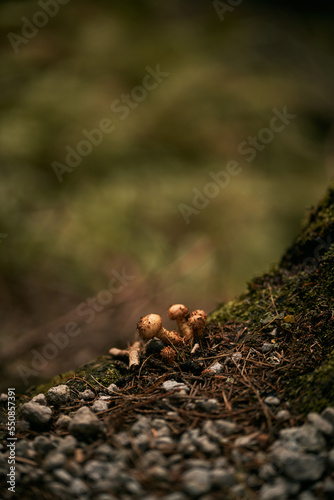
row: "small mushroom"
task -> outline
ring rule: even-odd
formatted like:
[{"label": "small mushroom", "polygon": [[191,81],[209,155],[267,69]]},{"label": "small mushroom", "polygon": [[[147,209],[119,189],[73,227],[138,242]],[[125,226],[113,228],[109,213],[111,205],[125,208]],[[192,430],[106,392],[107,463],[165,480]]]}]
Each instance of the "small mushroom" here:
[{"label": "small mushroom", "polygon": [[200,309],[198,309],[190,313],[188,320],[188,323],[192,331],[192,335],[190,336],[186,339],[184,340],[191,340],[195,338],[201,338],[203,335],[206,323],[207,315],[205,311]]},{"label": "small mushroom", "polygon": [[202,317],[206,322],[207,317],[207,313],[203,310],[199,309],[192,311],[190,315],[190,317],[198,316]]},{"label": "small mushroom", "polygon": [[189,319],[189,324],[192,329],[193,334],[193,338],[201,338],[203,335],[206,323],[204,318],[201,316],[191,316]]},{"label": "small mushroom", "polygon": [[175,351],[172,347],[168,346],[167,346],[160,352],[163,361],[167,364],[171,365],[174,361],[176,356],[176,352]]},{"label": "small mushroom", "polygon": [[139,366],[140,362],[140,343],[139,341],[135,341],[128,349],[124,350],[119,349],[117,348],[113,348],[109,349],[109,354],[117,358],[123,358],[125,357],[129,359],[129,368],[133,369]]},{"label": "small mushroom", "polygon": [[180,336],[176,331],[169,331],[164,328],[163,329],[161,316],[157,314],[150,314],[146,316],[141,318],[137,325],[137,329],[140,335],[146,343],[150,338],[157,337],[161,339],[165,344],[169,345],[171,344],[176,346],[182,344],[183,340]]},{"label": "small mushroom", "polygon": [[180,333],[183,337],[189,337],[192,335],[191,330],[187,321],[188,313],[188,309],[185,305],[181,304],[175,304],[171,306],[170,307],[168,311],[169,318],[176,321],[178,325]]}]

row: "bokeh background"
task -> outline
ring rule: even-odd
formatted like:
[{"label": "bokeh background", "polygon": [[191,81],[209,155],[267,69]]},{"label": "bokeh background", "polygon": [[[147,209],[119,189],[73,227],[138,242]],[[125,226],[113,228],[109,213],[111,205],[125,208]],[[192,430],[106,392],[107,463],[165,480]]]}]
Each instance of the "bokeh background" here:
[{"label": "bokeh background", "polygon": [[[333,8],[324,2],[236,2],[224,13],[220,2],[190,0],[163,2],[148,0],[121,2],[74,0],[58,5],[58,12],[24,42],[19,37],[26,22],[33,22],[45,1],[10,1],[0,2],[1,61],[0,98],[0,240],[1,388],[14,385],[21,390],[59,372],[69,370],[106,352],[110,346],[125,346],[133,337],[138,317],[156,311],[170,327],[165,311],[174,301],[210,311],[245,290],[246,282],[276,261],[297,233],[307,209],[317,202],[334,175]],[[103,118],[112,120],[116,130],[104,136],[103,141],[59,182],[52,166],[53,162],[65,163],[67,145],[75,149],[83,137],[82,130],[96,129]],[[212,172],[223,171],[230,160],[238,161],[243,170],[186,224],[178,205],[192,205],[195,187],[202,192]],[[238,150],[239,145],[269,125],[273,108],[284,109],[298,116],[249,162]],[[148,69],[157,67],[170,74],[123,118],[110,106],[143,82]],[[42,349],[73,320],[81,331],[53,356]],[[116,271],[134,277],[113,294],[111,302],[101,306],[103,291]],[[93,321],[78,313],[96,305]]]}]

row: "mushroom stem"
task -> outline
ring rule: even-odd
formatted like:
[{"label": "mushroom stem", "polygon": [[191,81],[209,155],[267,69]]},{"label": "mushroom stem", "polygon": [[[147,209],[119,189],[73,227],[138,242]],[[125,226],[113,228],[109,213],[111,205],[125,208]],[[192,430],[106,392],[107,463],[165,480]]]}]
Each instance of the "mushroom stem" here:
[{"label": "mushroom stem", "polygon": [[130,346],[128,350],[129,358],[129,367],[132,368],[139,366],[140,362],[140,343],[141,342],[137,341]]},{"label": "mushroom stem", "polygon": [[134,368],[140,365],[140,343],[141,342],[137,341],[130,346],[125,350],[114,348],[109,349],[109,354],[116,358],[128,358],[129,362],[129,368]]},{"label": "mushroom stem", "polygon": [[169,317],[169,318],[176,321],[178,325],[179,331],[182,336],[187,337],[191,336],[191,329],[188,324],[187,320],[188,314],[188,310],[186,306],[182,304],[175,304],[171,306],[170,307],[168,311]]},{"label": "mushroom stem", "polygon": [[120,357],[121,358],[125,357],[129,357],[129,352],[130,351],[116,348],[110,348],[109,350],[109,354],[116,358]]}]

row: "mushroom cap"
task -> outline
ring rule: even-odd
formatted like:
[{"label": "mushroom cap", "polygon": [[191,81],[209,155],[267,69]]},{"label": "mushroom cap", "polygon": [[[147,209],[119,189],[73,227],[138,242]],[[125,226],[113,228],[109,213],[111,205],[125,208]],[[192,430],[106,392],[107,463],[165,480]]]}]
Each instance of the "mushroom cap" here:
[{"label": "mushroom cap", "polygon": [[200,329],[204,329],[205,325],[205,319],[201,316],[191,316],[188,321],[189,324],[192,328],[196,330]]},{"label": "mushroom cap", "polygon": [[193,317],[202,317],[205,321],[207,318],[207,314],[204,310],[198,309],[193,311],[192,311],[190,315],[191,319]]},{"label": "mushroom cap", "polygon": [[188,309],[185,305],[181,304],[175,304],[169,307],[168,314],[170,319],[175,320],[180,318],[184,318],[188,313]]},{"label": "mushroom cap", "polygon": [[142,317],[137,324],[137,329],[140,335],[144,340],[148,340],[154,337],[159,330],[161,329],[162,325],[162,320],[160,315],[156,314],[149,314],[149,315]]}]

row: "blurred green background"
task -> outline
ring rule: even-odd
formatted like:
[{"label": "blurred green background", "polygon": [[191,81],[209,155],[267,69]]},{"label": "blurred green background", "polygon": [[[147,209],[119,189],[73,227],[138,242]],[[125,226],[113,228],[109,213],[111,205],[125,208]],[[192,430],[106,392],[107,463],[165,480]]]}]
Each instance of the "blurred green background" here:
[{"label": "blurred green background", "polygon": [[[34,351],[41,353],[49,332],[61,331],[69,319],[80,324],[83,332],[27,380],[31,382],[74,367],[132,338],[139,316],[156,311],[165,318],[169,304],[180,301],[192,308],[212,309],[220,302],[231,299],[245,288],[245,282],[275,262],[297,233],[306,210],[323,194],[334,173],[333,16],[317,9],[290,9],[282,3],[245,2],[220,15],[212,2],[199,1],[159,2],[144,0],[116,5],[106,1],[71,1],[58,7],[58,12],[24,42],[19,38],[26,20],[43,24],[42,1],[3,1],[0,5],[1,52],[0,135],[1,184],[0,209],[1,332],[0,345],[4,385],[23,383],[17,366],[31,367]],[[210,173],[224,170],[229,160],[237,160],[243,170],[186,224],[179,209],[180,204],[192,205],[194,187],[203,192]],[[67,145],[75,149],[83,137],[82,130],[96,129],[104,118],[112,120],[115,128],[59,183],[51,163],[65,163]],[[78,317],[77,306],[107,287],[112,271],[123,271],[135,277],[89,324]],[[269,125],[273,108],[298,115],[250,162],[238,150],[239,145]],[[126,119],[110,108],[113,103],[142,83],[148,69],[158,66],[170,75],[130,110]]]}]

